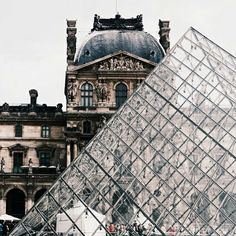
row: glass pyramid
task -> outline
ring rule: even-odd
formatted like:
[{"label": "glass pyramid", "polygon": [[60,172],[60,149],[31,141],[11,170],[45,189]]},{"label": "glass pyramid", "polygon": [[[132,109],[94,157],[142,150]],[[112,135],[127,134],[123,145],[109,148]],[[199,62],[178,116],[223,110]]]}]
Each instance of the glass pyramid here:
[{"label": "glass pyramid", "polygon": [[236,182],[235,177],[236,165],[235,161],[236,155],[236,93],[236,58],[191,27],[167,55],[164,59],[80,154],[36,205],[27,214],[10,235],[14,236],[27,235],[81,235],[85,236],[120,235],[219,235],[236,235]]}]

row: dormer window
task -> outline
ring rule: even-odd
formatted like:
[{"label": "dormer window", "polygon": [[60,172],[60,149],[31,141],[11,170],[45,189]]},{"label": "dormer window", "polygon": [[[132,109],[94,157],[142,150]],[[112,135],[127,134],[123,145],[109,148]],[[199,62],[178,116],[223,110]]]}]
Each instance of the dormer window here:
[{"label": "dormer window", "polygon": [[49,138],[50,134],[50,127],[46,125],[43,125],[41,128],[41,137],[44,138]]},{"label": "dormer window", "polygon": [[18,124],[16,124],[15,127],[15,137],[22,137],[22,132],[23,128],[22,125]]}]

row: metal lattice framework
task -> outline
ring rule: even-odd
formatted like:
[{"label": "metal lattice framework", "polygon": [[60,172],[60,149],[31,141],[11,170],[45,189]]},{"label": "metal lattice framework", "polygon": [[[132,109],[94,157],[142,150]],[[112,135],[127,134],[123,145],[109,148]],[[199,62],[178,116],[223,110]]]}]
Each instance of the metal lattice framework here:
[{"label": "metal lattice framework", "polygon": [[[122,225],[119,232],[124,234],[128,230],[131,235],[135,235],[134,222],[144,225],[143,233],[150,235],[154,234],[159,235],[235,235],[236,229],[236,182],[235,178],[236,134],[235,120],[236,90],[236,59],[231,55],[191,27],[165,58],[80,154],[43,197],[29,212],[13,231],[10,235],[68,235],[72,232],[77,232],[82,235],[103,235],[111,233],[106,224],[114,223]],[[90,216],[90,232],[86,233],[82,224]]]}]

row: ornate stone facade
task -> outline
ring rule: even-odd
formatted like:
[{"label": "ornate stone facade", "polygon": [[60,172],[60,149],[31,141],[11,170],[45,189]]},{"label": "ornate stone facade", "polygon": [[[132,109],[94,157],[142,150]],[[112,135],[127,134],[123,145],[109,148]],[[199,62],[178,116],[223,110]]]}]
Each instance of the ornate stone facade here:
[{"label": "ornate stone facade", "polygon": [[[64,134],[65,118],[62,108],[62,103],[55,106],[48,106],[45,104],[41,105],[37,104],[37,98],[38,94],[36,90],[30,90],[30,103],[13,106],[5,103],[0,108],[0,150],[1,164],[0,183],[1,187],[0,204],[0,214],[6,213],[21,218],[27,210],[31,208],[35,201],[49,188],[51,184],[57,177],[60,172],[65,169],[66,165],[65,158],[65,138]],[[15,206],[17,201],[20,201],[19,206]]]},{"label": "ornate stone facade", "polygon": [[[121,30],[125,34],[130,33],[125,42],[132,49],[133,32],[139,38],[142,48],[136,46],[136,50],[125,50],[121,47],[122,43],[116,45],[114,52],[99,56],[100,51],[95,57],[93,48],[87,48],[83,56],[89,58],[88,62],[80,64],[76,58],[76,21],[67,19],[67,65],[65,83],[66,111],[62,112],[62,104],[51,106],[37,104],[38,93],[35,89],[30,90],[30,103],[14,106],[4,103],[0,108],[0,157],[1,161],[0,184],[1,188],[0,195],[0,214],[7,213],[21,218],[48,188],[58,176],[78,155],[95,134],[106,124],[108,120],[149,74],[163,56],[164,52],[158,42],[153,43],[153,39],[150,35],[143,32],[142,14],[135,18],[125,19],[118,15],[111,19],[103,19],[95,14],[93,31],[104,31],[108,33]],[[17,196],[19,206],[15,207],[16,202],[12,196]],[[143,37],[147,37],[149,44],[145,45]],[[156,53],[155,59],[151,52],[153,49]]]},{"label": "ornate stone facade", "polygon": [[103,61],[100,63],[99,70],[103,70],[118,71],[143,71],[141,70],[145,71],[145,69],[142,62],[139,61],[121,54],[116,57],[112,57],[108,60]]}]

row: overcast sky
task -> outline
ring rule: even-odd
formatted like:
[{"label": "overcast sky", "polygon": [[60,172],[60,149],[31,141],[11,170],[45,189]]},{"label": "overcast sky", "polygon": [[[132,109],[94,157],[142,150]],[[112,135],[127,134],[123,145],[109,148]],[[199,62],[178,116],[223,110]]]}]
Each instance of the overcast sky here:
[{"label": "overcast sky", "polygon": [[[89,32],[92,27],[94,14],[98,14],[103,18],[112,18],[116,13],[116,0],[0,0],[0,102],[1,106],[4,102],[13,103],[29,103],[29,95],[28,91],[32,88],[37,89],[39,93],[38,103],[46,103],[49,105],[55,105],[59,103],[65,104],[64,90],[64,86],[66,63],[66,19],[76,19],[78,31],[77,36],[78,44]],[[191,26],[195,28],[209,38],[227,50],[234,55],[236,55],[236,30],[235,26],[236,22],[236,0],[117,0],[117,10],[122,16],[127,18],[134,17],[139,14],[143,14],[144,30],[158,38],[158,19],[170,20],[171,33],[170,34],[171,46],[173,46],[177,41],[187,30]]]}]

